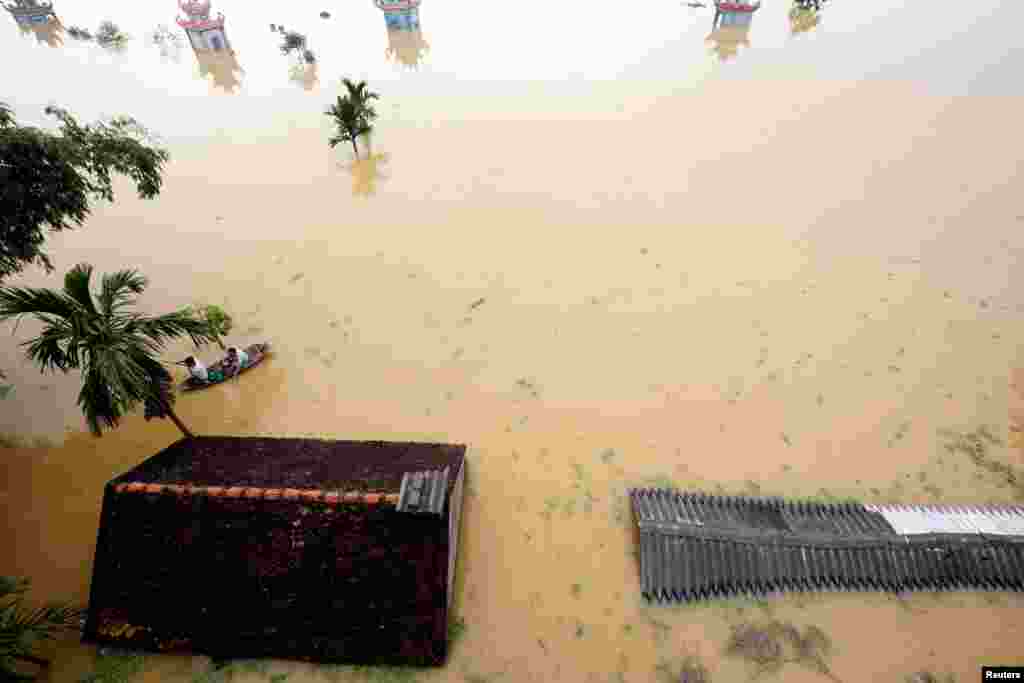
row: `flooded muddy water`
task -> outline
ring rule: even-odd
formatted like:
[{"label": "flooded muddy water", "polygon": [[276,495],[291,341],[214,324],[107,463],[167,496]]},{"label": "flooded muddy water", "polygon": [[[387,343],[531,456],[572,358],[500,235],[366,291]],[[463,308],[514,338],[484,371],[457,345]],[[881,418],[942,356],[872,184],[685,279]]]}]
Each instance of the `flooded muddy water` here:
[{"label": "flooded muddy water", "polygon": [[[743,680],[752,670],[722,654],[731,624],[770,617],[823,629],[833,642],[830,670],[842,680],[900,681],[919,669],[975,680],[982,664],[1024,664],[1024,599],[1010,594],[814,595],[667,609],[642,604],[626,489],[643,482],[731,492],[903,502],[1004,502],[1024,500],[1024,489],[987,463],[1024,470],[1024,214],[1022,169],[1019,3],[915,7],[832,0],[816,10],[769,0],[748,21],[713,28],[713,9],[665,1],[653,5],[421,4],[416,29],[391,27],[374,4],[267,6],[219,1],[234,54],[163,54],[143,38],[158,23],[173,25],[175,6],[113,1],[97,7],[54,6],[64,27],[113,19],[132,37],[120,53],[49,32],[38,40],[0,16],[0,54],[7,65],[4,96],[22,122],[41,123],[43,106],[55,102],[86,119],[128,112],[161,136],[173,155],[158,199],[138,201],[128,183],[81,228],[48,239],[58,273],[28,272],[6,284],[59,287],[62,271],[83,260],[104,271],[137,266],[152,280],[142,304],[153,313],[199,301],[222,304],[236,319],[232,342],[272,341],[273,359],[234,382],[180,398],[177,412],[196,433],[449,441],[469,444],[469,486],[458,567],[456,610],[467,625],[446,668],[414,675],[421,681],[675,681],[684,655],[699,654],[717,681]],[[87,600],[102,484],[178,438],[173,424],[134,417],[99,440],[82,433],[75,378],[39,374],[17,347],[38,329],[28,321],[2,329],[0,359],[15,392],[1,402],[0,573],[31,576],[34,597]],[[345,75],[366,79],[381,96],[372,149],[358,162],[345,147],[329,150],[327,108]],[[75,681],[92,666],[94,650],[67,639],[57,646],[50,681]],[[313,70],[280,53],[270,22],[308,35],[319,60]],[[152,656],[145,660],[144,680],[189,680],[198,665],[185,657]],[[274,661],[269,671],[296,680],[360,680],[364,673]],[[799,683],[823,676],[791,663],[774,678]],[[237,672],[236,680],[264,680],[264,673]],[[189,348],[178,344],[166,358],[177,361]]]}]

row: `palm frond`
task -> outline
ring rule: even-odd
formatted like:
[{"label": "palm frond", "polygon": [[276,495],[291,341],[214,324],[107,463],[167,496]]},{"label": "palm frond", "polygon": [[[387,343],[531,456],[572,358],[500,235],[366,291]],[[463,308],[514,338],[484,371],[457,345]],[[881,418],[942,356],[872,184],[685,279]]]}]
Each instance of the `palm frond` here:
[{"label": "palm frond", "polygon": [[66,273],[64,280],[64,292],[68,299],[74,302],[86,312],[92,315],[97,315],[97,313],[90,289],[90,284],[93,268],[89,263],[81,263],[76,265]]},{"label": "palm frond", "polygon": [[58,369],[62,371],[78,367],[78,358],[77,349],[73,343],[74,334],[67,323],[61,320],[38,316],[47,325],[39,336],[25,343],[27,356],[40,366],[42,371]]},{"label": "palm frond", "polygon": [[104,275],[102,279],[102,286],[99,298],[100,305],[105,315],[111,315],[125,305],[134,302],[134,295],[142,293],[148,285],[148,279],[136,270],[122,270],[111,274]]},{"label": "palm frond", "polygon": [[38,318],[40,314],[49,314],[60,317],[68,318],[74,315],[76,310],[76,304],[60,292],[50,289],[44,289],[13,287],[0,287],[0,321],[13,317],[24,315],[32,315]]},{"label": "palm frond", "polygon": [[133,322],[133,330],[162,347],[168,340],[188,335],[194,344],[199,345],[211,342],[215,339],[207,322],[195,317],[193,312],[188,309],[184,309],[161,316],[150,318],[136,318]]}]

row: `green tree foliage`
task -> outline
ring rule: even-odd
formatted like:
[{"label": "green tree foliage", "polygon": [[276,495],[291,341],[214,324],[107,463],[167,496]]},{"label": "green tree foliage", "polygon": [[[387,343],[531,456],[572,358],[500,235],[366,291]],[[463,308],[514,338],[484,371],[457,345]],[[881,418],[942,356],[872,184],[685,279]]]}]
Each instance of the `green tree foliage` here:
[{"label": "green tree foliage", "polygon": [[219,306],[211,304],[200,304],[187,309],[191,315],[206,324],[214,342],[216,342],[223,351],[227,349],[221,337],[227,336],[233,328],[233,319],[224,309]]},{"label": "green tree foliage", "polygon": [[373,121],[377,118],[377,114],[370,102],[375,99],[379,99],[379,95],[368,90],[366,82],[362,81],[355,83],[346,77],[343,81],[348,93],[343,97],[339,96],[336,102],[324,113],[334,119],[338,134],[329,139],[329,144],[332,149],[339,143],[350,142],[357,157],[358,153],[357,141],[358,137],[370,133],[373,128]]},{"label": "green tree foliage", "polygon": [[46,233],[81,226],[90,213],[90,202],[96,198],[113,201],[112,173],[121,173],[134,181],[140,197],[151,200],[161,189],[163,167],[170,157],[167,151],[153,145],[147,131],[132,118],[124,117],[82,126],[65,110],[50,106],[45,111],[60,122],[59,130],[54,132],[18,125],[10,108],[0,103],[0,280],[36,263],[51,272],[54,265],[42,248]]},{"label": "green tree foliage", "polygon": [[115,50],[123,50],[129,40],[130,36],[122,31],[113,21],[106,20],[101,22],[96,32],[95,39],[98,44],[104,47]]},{"label": "green tree foliage", "polygon": [[36,654],[36,646],[41,642],[52,639],[60,632],[79,629],[84,610],[56,602],[35,608],[28,608],[23,603],[30,583],[28,579],[18,579],[0,576],[0,681],[21,681],[34,680],[36,676],[24,673],[24,664],[30,664],[45,668],[49,663]]},{"label": "green tree foliage", "polygon": [[0,322],[28,314],[44,324],[43,332],[24,344],[27,356],[44,371],[81,370],[83,385],[77,400],[92,433],[99,437],[103,428],[112,428],[141,401],[145,405],[145,418],[169,417],[187,438],[193,436],[172,410],[174,398],[170,374],[160,363],[158,356],[170,340],[187,336],[198,346],[214,339],[206,322],[195,318],[189,308],[153,318],[132,310],[138,297],[148,285],[147,279],[135,270],[123,270],[102,276],[99,294],[94,296],[90,288],[93,267],[88,264],[79,264],[66,274],[62,290],[9,287],[0,287]]},{"label": "green tree foliage", "polygon": [[284,33],[283,41],[280,47],[282,54],[288,55],[294,52],[300,53],[306,48],[307,42],[307,38],[303,34],[293,31],[289,31]]}]

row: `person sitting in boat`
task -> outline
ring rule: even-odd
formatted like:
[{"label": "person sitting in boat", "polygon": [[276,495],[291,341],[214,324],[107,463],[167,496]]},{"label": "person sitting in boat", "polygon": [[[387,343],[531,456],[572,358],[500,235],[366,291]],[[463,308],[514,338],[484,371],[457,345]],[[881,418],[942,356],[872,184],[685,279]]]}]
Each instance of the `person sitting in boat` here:
[{"label": "person sitting in boat", "polygon": [[224,379],[223,373],[214,369],[208,369],[200,360],[193,356],[188,356],[184,362],[190,373],[190,380],[199,383],[213,383],[221,381]]},{"label": "person sitting in boat", "polygon": [[189,372],[190,378],[195,381],[205,383],[209,382],[209,374],[207,369],[204,364],[195,357],[190,355],[185,359],[184,363]]},{"label": "person sitting in boat", "polygon": [[229,377],[236,375],[249,364],[249,358],[247,353],[234,346],[228,348],[227,356],[224,362],[225,375]]}]

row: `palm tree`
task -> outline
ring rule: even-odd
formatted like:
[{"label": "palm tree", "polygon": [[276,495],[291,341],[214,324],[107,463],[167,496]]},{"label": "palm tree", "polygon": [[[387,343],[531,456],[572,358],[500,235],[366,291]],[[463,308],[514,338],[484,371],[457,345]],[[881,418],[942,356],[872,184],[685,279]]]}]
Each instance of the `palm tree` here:
[{"label": "palm tree", "polygon": [[15,668],[16,662],[27,662],[43,668],[48,667],[48,661],[33,653],[34,644],[51,639],[61,630],[75,630],[79,628],[84,611],[71,606],[53,603],[34,609],[25,609],[21,603],[29,585],[29,579],[15,579],[0,575],[0,680],[21,681],[35,680],[35,676],[19,673]]},{"label": "palm tree", "polygon": [[344,97],[339,96],[336,103],[326,111],[326,115],[333,117],[339,133],[328,141],[331,148],[342,142],[351,142],[355,153],[358,159],[357,138],[371,132],[373,128],[372,122],[377,118],[377,113],[369,102],[374,99],[379,99],[378,94],[368,91],[366,81],[356,83],[345,77],[342,81],[348,92]]},{"label": "palm tree", "polygon": [[207,321],[196,319],[188,308],[153,318],[130,310],[138,295],[145,290],[148,280],[135,270],[123,270],[102,276],[100,291],[95,297],[89,288],[93,267],[84,263],[76,266],[65,275],[63,290],[0,287],[0,321],[27,315],[34,317],[45,325],[38,337],[25,342],[27,356],[38,364],[42,370],[81,370],[84,383],[77,399],[92,433],[100,437],[103,427],[112,428],[139,402],[145,403],[145,418],[168,417],[188,437],[194,436],[171,409],[174,399],[170,375],[156,358],[168,341],[188,335],[196,345],[214,340],[214,335]]}]

